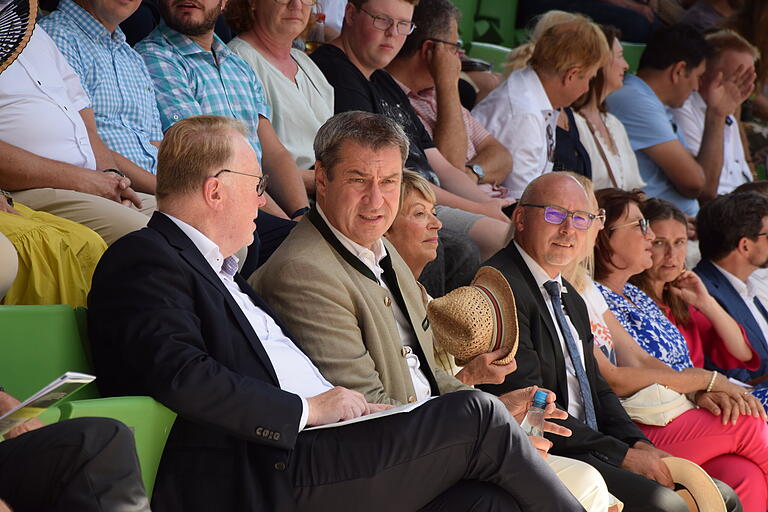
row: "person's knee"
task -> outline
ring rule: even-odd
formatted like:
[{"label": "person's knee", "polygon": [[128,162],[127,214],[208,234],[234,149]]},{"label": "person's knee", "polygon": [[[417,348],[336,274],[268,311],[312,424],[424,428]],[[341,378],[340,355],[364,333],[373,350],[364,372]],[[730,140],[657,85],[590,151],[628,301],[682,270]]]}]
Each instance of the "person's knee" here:
[{"label": "person's knee", "polygon": [[516,512],[521,510],[520,506],[510,494],[494,484],[483,482],[467,480],[462,480],[446,491],[419,511],[422,512]]},{"label": "person's knee", "polygon": [[82,439],[84,455],[91,456],[103,450],[108,446],[120,449],[135,450],[133,433],[126,425],[119,421],[109,418],[90,417],[86,418],[78,418],[65,421],[58,424],[66,426],[73,437]]},{"label": "person's knee", "polygon": [[651,491],[650,496],[644,497],[645,506],[637,509],[646,512],[689,512],[689,508],[683,499],[674,490],[658,485]]},{"label": "person's knee", "polygon": [[727,512],[743,512],[743,507],[736,492],[729,486],[725,483],[714,478],[713,480],[725,503]]}]

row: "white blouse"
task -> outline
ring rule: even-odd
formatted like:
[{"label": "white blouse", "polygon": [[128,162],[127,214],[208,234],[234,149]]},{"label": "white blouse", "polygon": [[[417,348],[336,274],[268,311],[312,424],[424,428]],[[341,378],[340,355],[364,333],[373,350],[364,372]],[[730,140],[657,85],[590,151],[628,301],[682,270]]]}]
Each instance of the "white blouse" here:
[{"label": "white blouse", "polygon": [[[631,147],[625,128],[617,118],[609,113],[601,114],[604,122],[615,143],[618,154],[613,153],[608,142],[603,140],[599,132],[595,131],[594,137],[586,120],[581,114],[575,116],[576,123],[580,140],[590,156],[592,172],[592,179],[595,190],[617,187],[624,190],[630,190],[636,188],[642,188],[645,184],[640,176],[639,170],[635,154]],[[615,186],[611,180],[606,166],[597,144],[600,145],[617,182]]]}]

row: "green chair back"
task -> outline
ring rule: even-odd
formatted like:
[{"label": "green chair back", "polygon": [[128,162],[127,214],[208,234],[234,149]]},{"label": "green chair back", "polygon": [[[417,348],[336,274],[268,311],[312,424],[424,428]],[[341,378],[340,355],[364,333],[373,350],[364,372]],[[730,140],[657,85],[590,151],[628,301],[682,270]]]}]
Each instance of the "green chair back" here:
[{"label": "green chair back", "polygon": [[475,33],[475,15],[477,11],[478,0],[452,0],[452,2],[461,12],[461,17],[458,24],[459,37],[463,42],[465,47],[469,47],[474,38]]},{"label": "green chair back", "polygon": [[629,65],[628,73],[636,73],[642,55],[645,49],[646,44],[637,43],[621,42],[625,59]]},{"label": "green chair back", "polygon": [[472,44],[468,55],[473,58],[484,60],[491,63],[494,71],[502,73],[504,69],[504,65],[508,55],[511,51],[511,49],[506,47],[489,43],[477,42],[477,41]]},{"label": "green chair back", "polygon": [[518,5],[518,0],[480,0],[475,17],[475,40],[485,42],[502,45],[512,48],[518,45],[520,34],[525,32],[516,28]]},{"label": "green chair back", "polygon": [[[23,401],[43,387],[67,371],[90,373],[92,369],[82,343],[78,325],[79,321],[78,316],[84,315],[84,311],[77,312],[67,305],[47,305],[45,306],[0,306],[0,383],[10,394]],[[85,399],[99,397],[95,383],[89,383],[69,399]]]},{"label": "green chair back", "polygon": [[151,498],[157,471],[165,444],[176,417],[176,414],[151,398],[143,396],[131,396],[72,401],[67,402],[60,405],[62,420],[83,417],[106,417],[116,419],[127,425],[134,433],[136,448],[141,467],[142,479],[149,498]]}]

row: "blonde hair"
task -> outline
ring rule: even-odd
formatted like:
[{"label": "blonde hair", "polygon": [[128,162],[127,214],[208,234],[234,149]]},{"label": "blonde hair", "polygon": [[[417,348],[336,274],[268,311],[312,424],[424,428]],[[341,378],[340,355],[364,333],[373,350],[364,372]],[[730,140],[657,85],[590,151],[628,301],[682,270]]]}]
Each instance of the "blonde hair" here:
[{"label": "blonde hair", "polygon": [[610,51],[605,35],[598,25],[583,17],[579,17],[573,20],[555,25],[546,30],[537,41],[529,62],[530,66],[540,74],[561,75],[574,68],[581,68],[582,77],[588,70],[603,65],[609,57]]},{"label": "blonde hair", "polygon": [[169,196],[188,193],[198,189],[213,170],[217,170],[231,158],[233,153],[232,141],[232,131],[247,138],[248,133],[243,123],[234,119],[210,115],[191,116],[175,124],[166,132],[159,148],[156,195],[159,200]]},{"label": "blonde hair", "polygon": [[545,31],[556,25],[574,20],[578,18],[584,18],[583,15],[568,12],[559,10],[551,10],[541,15],[537,18],[529,39],[526,43],[516,47],[508,54],[504,72],[506,77],[513,72],[526,67],[533,53],[536,43]]},{"label": "blonde hair", "polygon": [[709,34],[705,36],[712,50],[712,56],[716,58],[726,51],[732,51],[750,54],[754,60],[760,59],[760,50],[748,41],[742,36],[733,30],[728,29],[724,29]]},{"label": "blonde hair", "polygon": [[[594,244],[590,245],[584,248],[583,257],[575,259],[562,273],[563,277],[580,293],[584,292],[594,270]],[[595,196],[593,182],[588,178],[582,175],[569,171],[563,172],[577,180],[584,189],[593,210],[597,211],[598,207],[598,202]],[[597,229],[594,223],[590,229]]]},{"label": "blonde hair", "polygon": [[400,198],[399,205],[399,211],[402,211],[403,203],[410,193],[415,192],[419,193],[434,205],[437,201],[436,196],[429,183],[425,178],[418,173],[408,169],[404,169],[402,177]]}]

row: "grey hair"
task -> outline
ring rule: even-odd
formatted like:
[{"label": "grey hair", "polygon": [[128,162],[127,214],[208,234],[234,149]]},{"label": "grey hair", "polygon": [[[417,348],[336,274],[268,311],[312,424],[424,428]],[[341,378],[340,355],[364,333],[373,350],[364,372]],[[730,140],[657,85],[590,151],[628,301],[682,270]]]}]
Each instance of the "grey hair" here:
[{"label": "grey hair", "polygon": [[407,158],[409,149],[409,142],[406,134],[399,124],[383,115],[360,111],[348,111],[333,116],[321,126],[316,135],[313,146],[316,160],[324,166],[327,178],[332,180],[331,171],[338,161],[340,149],[344,142],[351,141],[365,148],[377,150],[387,147],[399,147],[403,164]]},{"label": "grey hair", "polygon": [[413,33],[408,36],[396,58],[407,58],[419,51],[425,41],[431,38],[443,38],[447,35],[452,19],[458,23],[461,17],[461,11],[448,0],[421,0],[414,10],[412,21],[415,25]]}]

